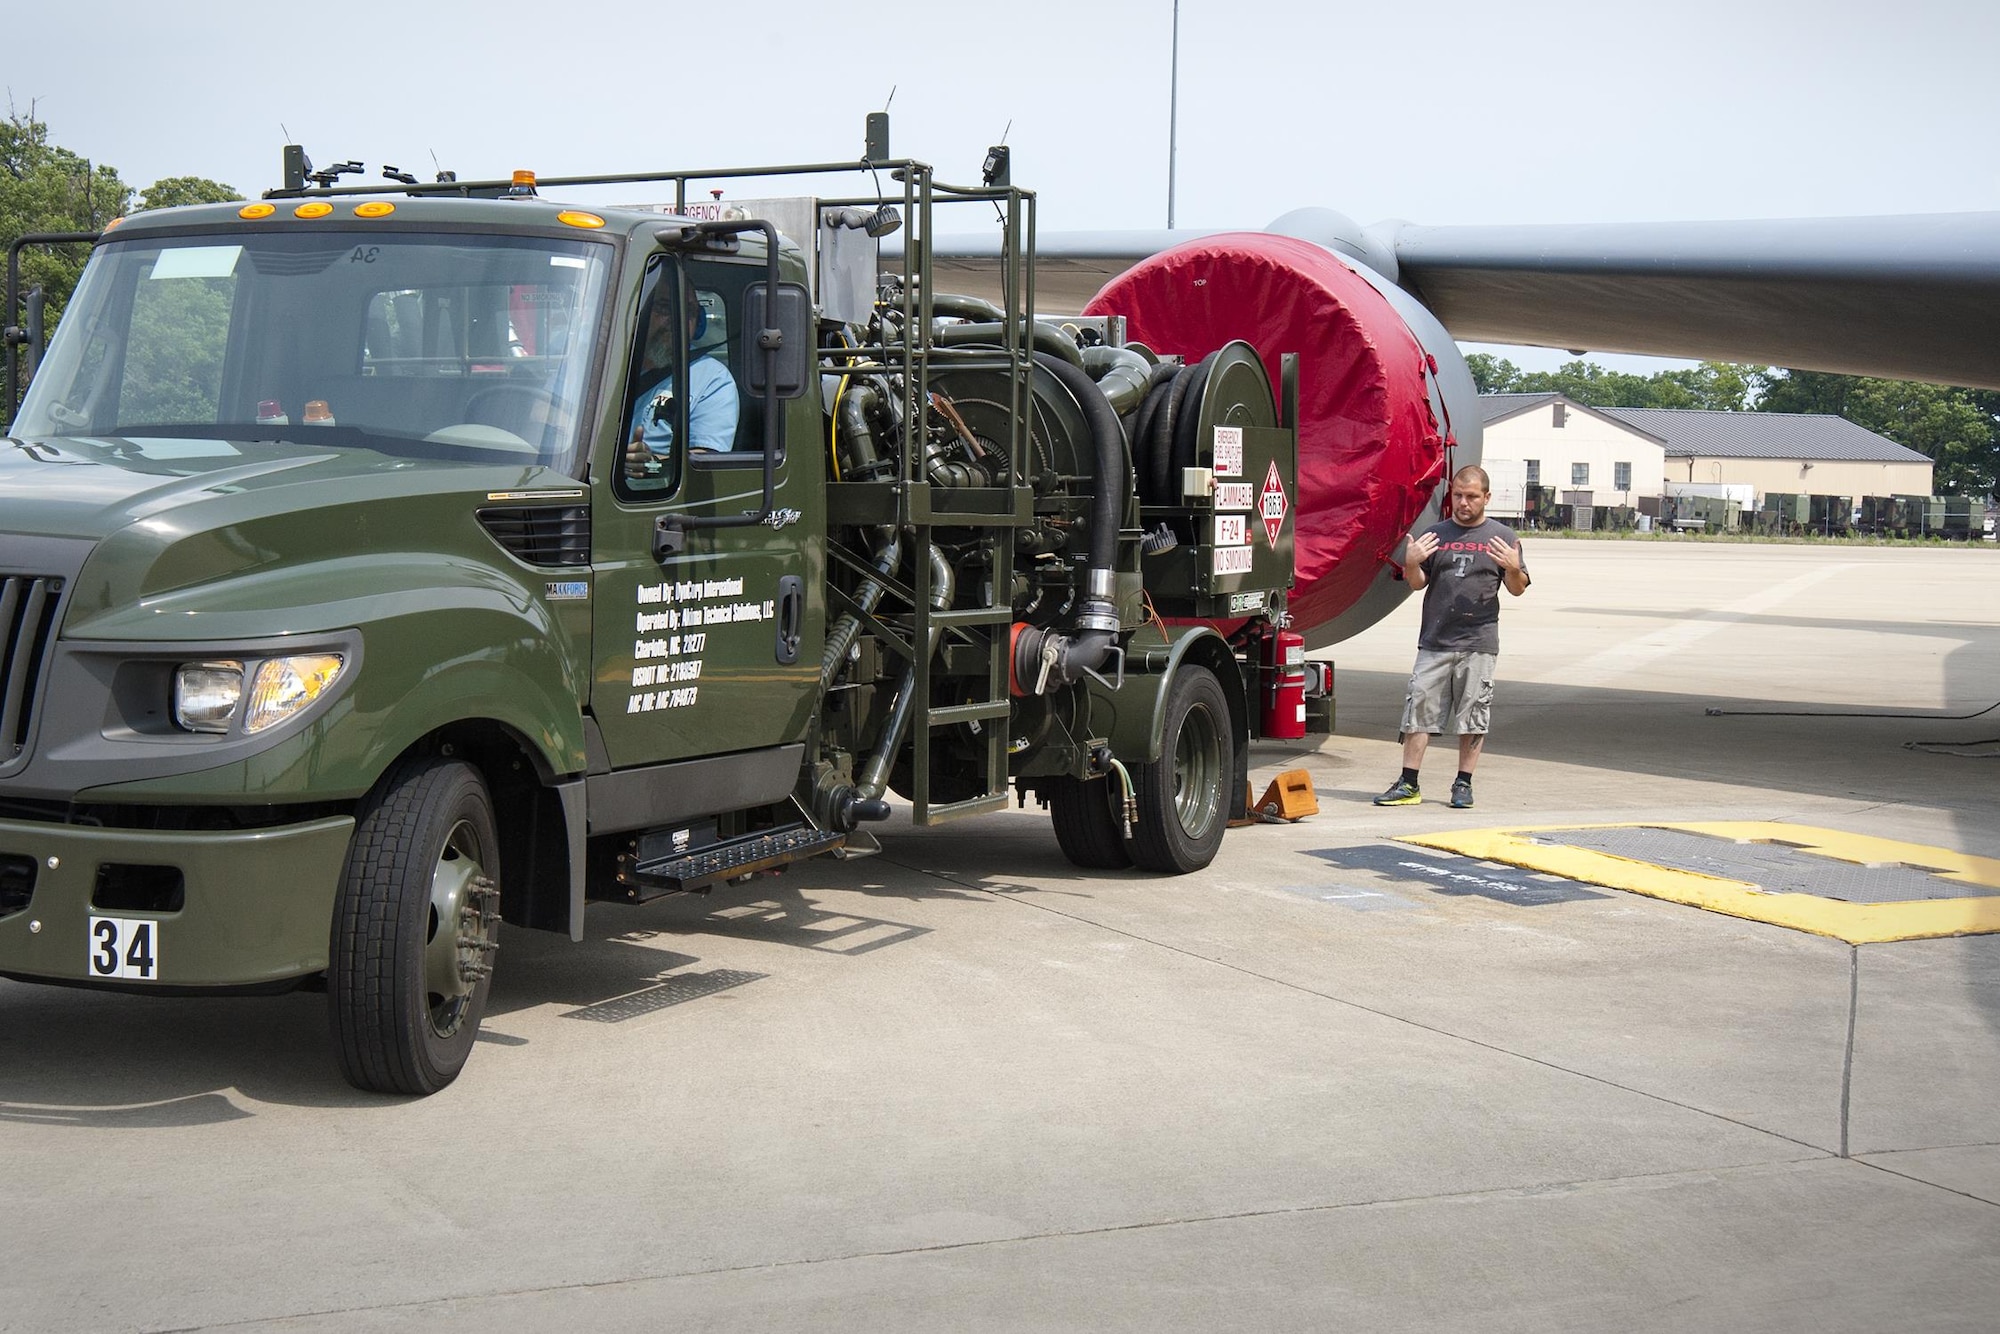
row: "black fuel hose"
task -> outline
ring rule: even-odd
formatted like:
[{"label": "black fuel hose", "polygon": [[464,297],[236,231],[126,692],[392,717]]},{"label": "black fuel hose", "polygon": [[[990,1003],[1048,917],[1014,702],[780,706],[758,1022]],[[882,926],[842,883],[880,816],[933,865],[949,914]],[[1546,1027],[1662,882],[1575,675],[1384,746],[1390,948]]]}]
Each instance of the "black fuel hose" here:
[{"label": "black fuel hose", "polygon": [[1175,470],[1194,467],[1199,456],[1201,441],[1197,438],[1200,429],[1201,405],[1215,359],[1214,353],[1190,369],[1186,378],[1188,382],[1181,408],[1174,423],[1171,456],[1167,471],[1170,483]]},{"label": "black fuel hose", "polygon": [[[936,345],[949,346],[972,344],[1004,346],[1006,326],[1004,321],[934,325],[932,340]],[[1027,339],[1037,354],[1049,354],[1078,369],[1082,369],[1082,355],[1074,342],[1055,327],[1036,320],[1028,326]]]},{"label": "black fuel hose", "polygon": [[1164,406],[1171,391],[1171,384],[1183,368],[1177,364],[1163,363],[1154,369],[1145,395],[1134,419],[1131,435],[1135,467],[1139,473],[1141,497],[1146,504],[1172,504],[1165,459],[1157,456],[1151,437],[1152,422]]},{"label": "black fuel hose", "polygon": [[1067,388],[1082,409],[1091,432],[1097,467],[1090,513],[1088,564],[1091,573],[1102,572],[1108,580],[1115,567],[1116,539],[1122,522],[1124,503],[1131,490],[1131,480],[1127,472],[1124,434],[1116,413],[1091,377],[1081,367],[1037,350],[1034,359]]}]

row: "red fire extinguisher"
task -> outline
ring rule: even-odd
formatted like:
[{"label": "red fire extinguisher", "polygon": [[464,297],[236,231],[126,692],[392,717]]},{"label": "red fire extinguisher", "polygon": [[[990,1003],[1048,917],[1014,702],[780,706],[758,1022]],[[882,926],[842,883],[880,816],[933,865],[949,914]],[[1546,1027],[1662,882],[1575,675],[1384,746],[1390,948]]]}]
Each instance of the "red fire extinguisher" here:
[{"label": "red fire extinguisher", "polygon": [[1304,639],[1300,633],[1286,629],[1280,629],[1264,637],[1262,720],[1261,735],[1275,739],[1299,739],[1306,735],[1306,672]]}]

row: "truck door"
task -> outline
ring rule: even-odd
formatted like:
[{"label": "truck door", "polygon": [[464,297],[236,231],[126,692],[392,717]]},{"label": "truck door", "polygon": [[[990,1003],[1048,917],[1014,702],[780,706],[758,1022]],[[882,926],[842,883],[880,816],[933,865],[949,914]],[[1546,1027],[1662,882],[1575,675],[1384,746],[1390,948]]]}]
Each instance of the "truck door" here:
[{"label": "truck door", "polygon": [[[748,362],[757,349],[743,329],[746,292],[766,279],[765,263],[660,255],[651,260],[634,329],[620,419],[620,452],[599,466],[593,510],[595,666],[591,702],[612,768],[619,769],[802,741],[816,707],[823,634],[824,496],[816,396],[777,401],[776,411],[793,413],[789,441],[776,462],[772,510],[764,522],[731,527],[687,527],[678,552],[654,554],[659,519],[740,516],[763,503],[763,397],[752,389]],[[686,367],[688,390],[675,383],[674,367]],[[687,422],[687,440],[678,439],[677,422]]]}]

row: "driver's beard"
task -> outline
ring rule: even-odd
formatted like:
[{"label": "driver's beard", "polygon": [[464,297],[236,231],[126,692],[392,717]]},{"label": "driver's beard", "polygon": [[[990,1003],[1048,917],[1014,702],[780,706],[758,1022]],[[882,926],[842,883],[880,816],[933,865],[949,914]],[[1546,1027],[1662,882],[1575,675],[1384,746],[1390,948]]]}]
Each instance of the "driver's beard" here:
[{"label": "driver's beard", "polygon": [[667,330],[650,334],[645,346],[644,353],[646,364],[656,368],[664,368],[670,365],[673,351],[671,330]]}]

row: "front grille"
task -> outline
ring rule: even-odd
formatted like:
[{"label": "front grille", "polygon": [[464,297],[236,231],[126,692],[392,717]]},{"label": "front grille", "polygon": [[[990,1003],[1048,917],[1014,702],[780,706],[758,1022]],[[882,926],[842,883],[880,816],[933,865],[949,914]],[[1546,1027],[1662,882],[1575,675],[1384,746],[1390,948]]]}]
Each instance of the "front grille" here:
[{"label": "front grille", "polygon": [[53,646],[63,580],[53,576],[0,576],[0,772],[8,769],[23,755],[31,735],[34,708]]},{"label": "front grille", "polygon": [[0,918],[27,909],[32,899],[38,865],[33,858],[12,854],[0,854]]},{"label": "front grille", "polygon": [[478,511],[479,522],[500,545],[526,564],[549,567],[582,567],[590,562],[590,512],[587,505],[569,506],[529,506],[484,508]]}]

